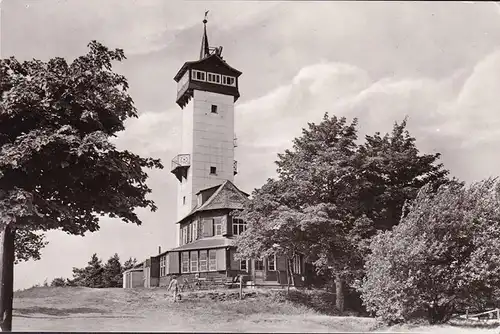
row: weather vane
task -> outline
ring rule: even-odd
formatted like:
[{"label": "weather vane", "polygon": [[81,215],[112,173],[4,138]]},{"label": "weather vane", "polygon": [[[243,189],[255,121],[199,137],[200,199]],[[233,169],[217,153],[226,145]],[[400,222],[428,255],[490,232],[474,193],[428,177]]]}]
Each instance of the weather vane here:
[{"label": "weather vane", "polygon": [[205,14],[203,22],[205,25],[207,22],[207,16],[209,12],[210,11],[206,11]]}]

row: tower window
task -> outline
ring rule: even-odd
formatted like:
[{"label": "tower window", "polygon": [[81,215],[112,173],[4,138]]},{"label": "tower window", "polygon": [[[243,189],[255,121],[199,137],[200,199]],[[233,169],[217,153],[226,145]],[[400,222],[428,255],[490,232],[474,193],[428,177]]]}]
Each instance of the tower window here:
[{"label": "tower window", "polygon": [[217,106],[218,105],[211,105],[211,113],[218,113],[217,108],[218,110]]},{"label": "tower window", "polygon": [[218,83],[222,82],[221,81],[221,77],[220,74],[218,74],[207,72],[207,82]]},{"label": "tower window", "polygon": [[210,168],[210,173],[211,175],[215,175],[216,173],[216,167],[212,166]]},{"label": "tower window", "polygon": [[222,84],[230,86],[235,86],[235,77],[229,76],[222,76]]},{"label": "tower window", "polygon": [[186,203],[186,198],[187,197],[183,196],[183,205],[187,204]]},{"label": "tower window", "polygon": [[195,80],[201,81],[205,81],[206,78],[205,77],[206,72],[202,71],[194,70],[192,70],[192,79]]}]

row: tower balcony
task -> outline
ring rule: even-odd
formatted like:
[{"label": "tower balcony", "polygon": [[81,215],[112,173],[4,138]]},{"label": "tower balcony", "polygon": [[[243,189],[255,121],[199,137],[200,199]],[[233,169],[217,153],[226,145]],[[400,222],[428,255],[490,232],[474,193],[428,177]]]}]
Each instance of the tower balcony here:
[{"label": "tower balcony", "polygon": [[179,181],[181,181],[183,177],[187,178],[187,172],[190,166],[190,154],[179,154],[172,159],[171,164],[171,173],[172,173],[176,176]]},{"label": "tower balcony", "polygon": [[238,169],[237,162],[238,161],[234,160],[233,165],[233,175],[236,175],[238,173]]}]

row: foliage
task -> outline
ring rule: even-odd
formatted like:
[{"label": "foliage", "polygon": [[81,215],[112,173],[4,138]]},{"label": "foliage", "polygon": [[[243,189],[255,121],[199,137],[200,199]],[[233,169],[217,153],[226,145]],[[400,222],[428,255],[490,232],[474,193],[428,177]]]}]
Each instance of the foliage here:
[{"label": "foliage", "polygon": [[81,286],[93,288],[100,288],[104,287],[104,283],[103,276],[104,269],[102,265],[102,261],[96,256],[98,255],[94,253],[91,258],[88,264],[85,268],[73,268],[73,281],[76,286]]},{"label": "foliage", "polygon": [[125,261],[122,267],[122,272],[132,268],[137,264],[137,259],[135,258],[130,257],[127,261]]},{"label": "foliage", "polygon": [[106,263],[103,268],[103,287],[122,287],[122,272],[123,272],[122,268],[118,254],[115,253],[112,257],[110,257]]},{"label": "foliage", "polygon": [[39,260],[41,257],[40,251],[47,243],[44,235],[38,232],[32,230],[31,226],[23,226],[17,229],[15,236],[15,263],[17,264],[23,261],[27,261],[30,259]]},{"label": "foliage", "polygon": [[63,287],[67,286],[67,280],[61,277],[59,278],[54,278],[51,283],[50,286],[53,287]]},{"label": "foliage", "polygon": [[33,233],[39,230],[59,229],[71,234],[82,235],[99,229],[99,217],[105,215],[136,224],[142,223],[133,210],[138,207],[156,210],[154,203],[145,196],[152,191],[146,184],[147,175],[142,168],[162,168],[160,161],[152,158],[143,158],[126,150],[120,151],[108,140],[124,129],[124,121],[131,117],[137,117],[137,112],[128,93],[128,84],[125,76],[112,72],[112,62],[125,60],[125,55],[122,49],[111,50],[93,40],[89,45],[89,52],[68,64],[63,58],[55,58],[45,62],[38,60],[20,62],[13,58],[0,60],[0,196],[1,224],[14,224],[18,231],[18,259],[39,258],[38,249],[44,245],[41,238]]},{"label": "foliage", "polygon": [[137,264],[137,260],[132,257],[125,261],[123,265],[121,264],[119,256],[117,253],[110,257],[106,263],[102,266],[102,261],[98,258],[97,254],[93,254],[87,266],[83,268],[73,268],[73,279],[55,278],[50,286],[75,286],[99,288],[122,287],[123,272],[131,268]]},{"label": "foliage", "polygon": [[500,246],[498,242],[500,235],[500,185],[495,178],[473,184],[469,187],[459,184],[442,185],[434,194],[430,186],[423,187],[409,208],[409,212],[393,230],[378,234],[373,240],[370,247],[371,251],[366,263],[366,275],[361,287],[362,297],[368,309],[387,322],[403,322],[419,316],[424,316],[432,323],[439,323],[448,321],[455,310],[486,302],[496,288],[500,286]]},{"label": "foliage", "polygon": [[366,144],[357,144],[357,119],[348,124],[346,118],[329,117],[326,113],[320,124],[309,123],[307,129],[303,129],[302,136],[294,139],[292,149],[278,155],[278,180],[269,179],[261,188],[254,191],[253,197],[238,215],[248,222],[248,230],[238,238],[238,251],[241,258],[266,256],[273,253],[287,255],[303,253],[313,260],[317,270],[336,275],[337,293],[341,301],[342,281],[353,282],[355,278],[362,278],[364,259],[368,250],[369,240],[377,230],[385,230],[397,224],[405,203],[415,197],[418,190],[423,184],[430,183],[437,185],[448,182],[446,177],[448,173],[438,161],[439,154],[421,156],[415,144],[415,140],[406,129],[406,119],[401,124],[395,123],[392,132],[382,136],[378,133],[372,136],[366,136]]},{"label": "foliage", "polygon": [[[360,195],[360,201],[363,206],[363,211],[374,223],[374,227],[378,230],[387,230],[398,224],[400,219],[405,202],[409,201],[415,198],[419,189],[426,184],[432,184],[434,189],[445,183],[451,182],[446,178],[450,171],[444,169],[443,164],[438,162],[440,157],[440,153],[430,154],[421,154],[416,146],[416,139],[412,137],[407,129],[407,119],[405,118],[400,124],[395,123],[391,132],[381,136],[378,132],[371,136],[365,136],[365,143],[359,146],[358,154],[363,158],[363,170],[366,180],[365,184]],[[457,182],[454,178],[452,182]]]}]

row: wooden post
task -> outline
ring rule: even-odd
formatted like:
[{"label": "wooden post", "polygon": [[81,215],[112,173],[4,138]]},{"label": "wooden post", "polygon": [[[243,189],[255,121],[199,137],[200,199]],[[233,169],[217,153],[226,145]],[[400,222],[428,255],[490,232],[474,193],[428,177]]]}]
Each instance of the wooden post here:
[{"label": "wooden post", "polygon": [[13,298],[13,282],[14,260],[14,230],[8,225],[1,227],[0,234],[0,327],[2,331],[12,331],[12,320]]},{"label": "wooden post", "polygon": [[243,298],[243,275],[240,275],[239,280],[239,295],[241,301]]},{"label": "wooden post", "polygon": [[500,309],[497,308],[496,311],[497,317],[497,321],[500,321]]},{"label": "wooden post", "polygon": [[469,319],[469,311],[467,307],[466,312],[466,319]]}]

